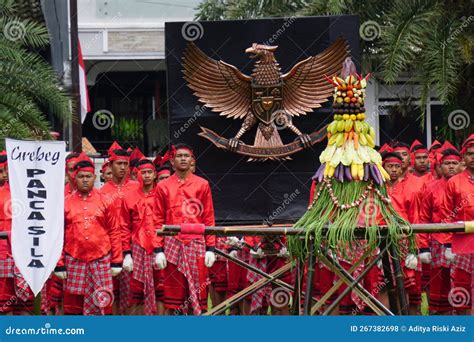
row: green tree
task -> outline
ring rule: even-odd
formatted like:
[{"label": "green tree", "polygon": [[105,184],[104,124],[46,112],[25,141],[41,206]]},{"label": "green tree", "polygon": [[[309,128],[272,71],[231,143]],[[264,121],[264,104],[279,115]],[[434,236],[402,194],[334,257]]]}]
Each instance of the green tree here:
[{"label": "green tree", "polygon": [[[469,0],[319,0],[296,1],[215,0],[205,0],[199,6],[196,18],[202,20],[245,19],[299,15],[311,16],[318,15],[354,14],[359,16],[362,29],[372,24],[372,33],[376,36],[369,39],[361,39],[362,55],[362,67],[364,72],[374,72],[375,77],[389,84],[395,82],[399,77],[408,75],[421,86],[421,108],[424,115],[425,104],[430,91],[434,91],[439,99],[445,102],[443,115],[445,124],[438,133],[443,138],[458,142],[472,130],[473,124],[462,130],[452,130],[447,123],[448,114],[454,109],[461,109],[472,115],[474,111],[473,93],[474,89],[474,69],[472,65],[474,42],[474,29],[473,2]],[[361,38],[365,38],[361,32]]]},{"label": "green tree", "polygon": [[48,46],[49,39],[47,29],[43,24],[35,22],[29,19],[22,19],[17,14],[14,0],[0,0],[0,148],[4,148],[4,137],[32,139],[50,139],[50,125],[47,119],[47,114],[52,114],[61,119],[67,119],[71,117],[70,99],[61,88],[60,84],[52,68],[35,50],[39,50]]}]

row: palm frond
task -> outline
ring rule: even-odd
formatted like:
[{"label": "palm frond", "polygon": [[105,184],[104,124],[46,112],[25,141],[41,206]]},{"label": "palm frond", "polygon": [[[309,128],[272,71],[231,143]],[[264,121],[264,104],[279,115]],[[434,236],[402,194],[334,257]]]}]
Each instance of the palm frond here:
[{"label": "palm frond", "polygon": [[387,24],[384,28],[383,34],[381,37],[381,46],[383,50],[382,65],[382,72],[384,80],[389,83],[394,82],[402,72],[407,70],[415,63],[420,52],[423,47],[423,41],[429,34],[433,20],[440,16],[439,8],[437,2],[429,0],[416,0],[410,1],[396,0],[393,6],[387,16]]}]

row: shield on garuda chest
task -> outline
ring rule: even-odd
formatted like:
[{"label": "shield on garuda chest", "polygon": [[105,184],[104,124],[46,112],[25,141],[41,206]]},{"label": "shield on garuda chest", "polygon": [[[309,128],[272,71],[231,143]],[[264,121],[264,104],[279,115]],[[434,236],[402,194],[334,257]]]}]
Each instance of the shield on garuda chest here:
[{"label": "shield on garuda chest", "polygon": [[282,84],[278,84],[270,86],[265,86],[252,84],[252,109],[254,114],[257,119],[266,125],[270,125],[274,118],[274,113],[282,109]]}]

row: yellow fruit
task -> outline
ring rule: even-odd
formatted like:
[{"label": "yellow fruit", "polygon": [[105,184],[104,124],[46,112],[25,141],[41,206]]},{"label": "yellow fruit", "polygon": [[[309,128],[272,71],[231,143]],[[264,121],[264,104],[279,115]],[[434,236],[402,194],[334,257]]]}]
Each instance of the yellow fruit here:
[{"label": "yellow fruit", "polygon": [[360,113],[361,119],[362,120],[364,120],[366,117],[365,113]]},{"label": "yellow fruit", "polygon": [[328,174],[329,168],[330,168],[329,164],[330,163],[326,164],[324,172],[324,178],[326,178]]},{"label": "yellow fruit", "polygon": [[364,176],[364,169],[363,164],[357,164],[358,170],[358,176],[360,180],[362,180]]},{"label": "yellow fruit", "polygon": [[343,98],[341,97],[337,97],[336,100],[337,103],[339,104],[343,103]]},{"label": "yellow fruit", "polygon": [[344,122],[343,120],[339,120],[337,123],[337,132],[343,132],[344,130]]},{"label": "yellow fruit", "polygon": [[330,123],[327,128],[327,131],[331,133],[331,134],[335,134],[337,131],[337,121],[334,121]]},{"label": "yellow fruit", "polygon": [[335,172],[335,168],[331,166],[329,166],[328,175],[328,177],[333,177],[333,176]]},{"label": "yellow fruit", "polygon": [[357,114],[356,118],[357,116],[357,120],[363,120],[363,118],[361,114],[359,114],[361,113]]},{"label": "yellow fruit", "polygon": [[328,145],[332,145],[336,143],[337,136],[341,133],[336,133],[338,134],[334,134],[329,138],[328,143]]},{"label": "yellow fruit", "polygon": [[351,175],[353,179],[356,179],[358,176],[358,169],[357,164],[353,163],[351,165]]},{"label": "yellow fruit", "polygon": [[355,121],[354,124],[354,128],[357,133],[361,132],[362,128],[361,123],[359,121]]},{"label": "yellow fruit", "polygon": [[371,138],[375,141],[376,134],[375,133],[375,129],[372,127],[370,127],[369,130],[369,134]]},{"label": "yellow fruit", "polygon": [[348,114],[344,114],[342,117],[343,120],[348,120],[350,117],[350,115]]},{"label": "yellow fruit", "polygon": [[375,148],[375,143],[371,136],[369,134],[365,134],[365,137],[367,141],[368,146],[373,148],[374,146]]},{"label": "yellow fruit", "polygon": [[378,168],[382,175],[385,180],[389,180],[390,178],[389,174],[386,171],[380,164],[376,164],[377,168]]},{"label": "yellow fruit", "polygon": [[370,128],[370,125],[366,122],[362,122],[363,126],[363,128],[362,132],[364,133],[368,133]]},{"label": "yellow fruit", "polygon": [[341,147],[343,145],[344,141],[344,134],[340,133],[341,134],[337,134],[336,142],[336,146],[339,147]]},{"label": "yellow fruit", "polygon": [[344,100],[345,103],[350,103],[351,102],[351,98],[347,97],[345,97]]},{"label": "yellow fruit", "polygon": [[366,138],[365,133],[361,132],[359,135],[359,143],[364,146],[368,145],[367,139]]},{"label": "yellow fruit", "polygon": [[350,132],[353,126],[353,121],[351,120],[345,120],[345,132]]},{"label": "yellow fruit", "polygon": [[353,114],[351,116],[350,114],[350,118],[353,122],[354,121],[357,119],[357,116]]}]

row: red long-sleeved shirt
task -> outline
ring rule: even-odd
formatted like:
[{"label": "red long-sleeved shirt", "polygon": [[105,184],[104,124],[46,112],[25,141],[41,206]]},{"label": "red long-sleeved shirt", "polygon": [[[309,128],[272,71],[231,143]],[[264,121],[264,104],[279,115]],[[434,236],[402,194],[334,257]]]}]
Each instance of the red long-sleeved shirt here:
[{"label": "red long-sleeved shirt", "polygon": [[[12,223],[11,210],[11,204],[10,202],[11,198],[9,184],[5,183],[4,185],[0,187],[0,231],[4,232],[8,232],[10,235]],[[11,252],[11,246],[8,239],[0,239],[0,259],[3,260],[8,257],[12,257]]]},{"label": "red long-sleeved shirt", "polygon": [[[173,175],[157,184],[156,191],[157,223],[159,228],[162,224],[177,225],[185,223],[200,223],[206,226],[215,226],[213,201],[209,184],[206,180],[193,174],[189,174],[185,180],[181,180],[175,173]],[[216,241],[216,237],[208,234],[205,238],[207,247],[215,247]]]},{"label": "red long-sleeved shirt", "polygon": [[[463,221],[474,221],[474,181],[468,171],[466,169],[465,171],[452,177],[448,180],[445,194],[446,198],[443,208],[443,214],[446,222]],[[455,245],[457,243],[469,246],[474,246],[474,234],[453,234],[453,251],[456,253],[462,253],[462,250],[456,250]]]},{"label": "red long-sleeved shirt", "polygon": [[111,180],[105,183],[100,189],[101,193],[106,196],[108,203],[112,203],[112,206],[116,213],[115,215],[119,215],[121,210],[122,201],[126,193],[130,191],[140,189],[140,184],[136,181],[129,179],[131,178],[126,178],[124,182],[119,185],[115,183]]},{"label": "red long-sleeved shirt", "polygon": [[65,226],[64,247],[63,251],[76,259],[88,262],[103,257],[111,252],[111,264],[122,264],[122,245],[121,236],[117,221],[111,205],[107,204],[105,196],[95,189],[94,189],[83,199],[80,192],[75,192],[65,198]]},{"label": "red long-sleeved shirt", "polygon": [[419,177],[412,173],[408,173],[401,181],[403,185],[404,199],[404,203],[405,209],[407,213],[407,219],[410,223],[414,223],[419,221],[418,214],[419,216],[419,205],[418,200],[419,196],[419,192],[421,192],[425,184],[429,184],[434,180],[433,176],[429,173]]},{"label": "red long-sleeved shirt", "polygon": [[[443,210],[447,185],[447,179],[442,178],[425,185],[418,198],[419,208],[419,215],[417,223],[441,223],[444,219],[443,214]],[[418,240],[419,248],[428,248],[429,246],[430,237],[442,244],[451,243],[451,233],[436,233],[434,234],[417,234],[420,236]]]},{"label": "red long-sleeved shirt", "polygon": [[401,217],[407,220],[409,216],[406,205],[406,198],[405,191],[404,187],[405,183],[400,181],[393,185],[387,182],[387,191],[389,196],[391,200],[391,203],[393,207]]},{"label": "red long-sleeved shirt", "polygon": [[133,190],[127,193],[122,202],[121,212],[119,218],[122,237],[122,246],[124,253],[130,251],[132,241],[136,243],[141,247],[146,250],[147,253],[151,253],[155,249],[163,246],[163,237],[156,236],[156,229],[158,226],[157,220],[156,195],[156,189],[154,188],[148,193],[144,193],[141,189]]}]

